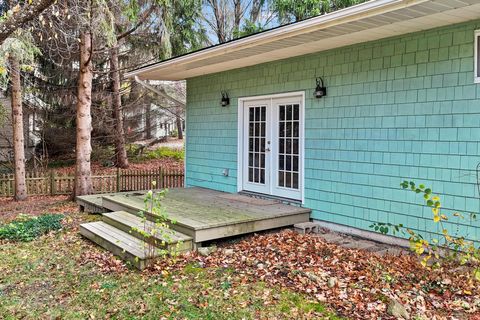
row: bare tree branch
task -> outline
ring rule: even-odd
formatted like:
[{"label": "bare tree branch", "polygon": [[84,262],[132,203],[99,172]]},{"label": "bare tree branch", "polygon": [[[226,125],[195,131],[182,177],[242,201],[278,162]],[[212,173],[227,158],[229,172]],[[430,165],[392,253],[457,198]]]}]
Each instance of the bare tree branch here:
[{"label": "bare tree branch", "polygon": [[27,1],[22,7],[15,7],[12,14],[6,17],[6,19],[0,23],[0,44],[14,32],[28,22],[36,18],[46,9],[56,1],[54,0],[33,0],[30,2]]}]

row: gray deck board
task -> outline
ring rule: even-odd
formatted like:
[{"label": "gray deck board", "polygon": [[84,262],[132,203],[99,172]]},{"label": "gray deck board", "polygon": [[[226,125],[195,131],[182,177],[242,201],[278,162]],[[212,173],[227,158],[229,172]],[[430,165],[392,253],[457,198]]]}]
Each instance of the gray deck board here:
[{"label": "gray deck board", "polygon": [[[81,227],[93,233],[109,243],[143,260],[147,258],[146,251],[147,244],[143,241],[138,239],[133,236],[105,223],[101,221],[89,223],[83,224],[82,223]],[[103,246],[102,244],[95,241],[99,244]]]},{"label": "gray deck board", "polygon": [[[169,218],[178,222],[178,224],[188,226],[195,230],[199,230],[261,220],[300,214],[305,213],[309,213],[311,209],[283,204],[278,201],[271,200],[253,199],[249,202],[249,197],[221,192],[200,188],[190,188],[186,189],[171,189],[161,203]],[[127,205],[133,210],[144,211],[143,196],[124,194],[104,195],[104,199]]]},{"label": "gray deck board", "polygon": [[[112,212],[103,214],[104,220],[106,218],[122,224],[130,230],[134,228],[145,232],[156,229],[163,229],[155,225],[155,223],[147,220],[145,221],[137,216],[127,212],[123,211]],[[157,234],[156,233],[155,238],[162,241],[166,241],[171,244],[176,243],[180,241],[188,241],[193,239],[188,236],[175,231],[171,229],[166,229],[162,232]],[[167,237],[162,237],[162,233],[168,235],[168,240]]]},{"label": "gray deck board", "polygon": [[[297,205],[288,205],[279,200],[254,198],[245,195],[226,193],[197,187],[187,188],[170,189],[166,195],[160,202],[169,220],[170,228],[191,239],[182,241],[182,249],[187,250],[205,241],[265,230],[289,226],[298,223],[309,221],[311,210]],[[138,216],[142,210],[150,221],[156,221],[155,217],[145,209],[144,196],[146,192],[129,192],[106,194],[79,198],[79,204],[88,204],[91,200],[91,206],[101,206],[105,211],[113,211],[113,213],[104,214],[104,221],[143,240],[144,238],[132,231],[131,226],[139,226],[141,220]],[[124,213],[114,213],[117,211],[124,211]],[[100,205],[98,199],[102,200]]]}]

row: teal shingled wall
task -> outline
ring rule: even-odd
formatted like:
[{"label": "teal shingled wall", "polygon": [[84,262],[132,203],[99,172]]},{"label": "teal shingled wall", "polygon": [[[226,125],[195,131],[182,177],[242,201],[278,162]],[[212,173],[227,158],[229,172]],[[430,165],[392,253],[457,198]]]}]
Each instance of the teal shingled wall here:
[{"label": "teal shingled wall", "polygon": [[[187,185],[204,187],[230,192],[236,192],[237,160],[237,97],[306,90],[305,155],[305,206],[313,209],[313,218],[369,230],[372,221],[402,223],[415,229],[429,232],[438,230],[431,220],[431,212],[419,205],[422,201],[420,196],[399,189],[401,180],[410,179],[424,183],[443,196],[444,208],[479,212],[479,203],[476,182],[476,167],[480,159],[480,85],[473,82],[473,52],[474,30],[480,28],[480,21],[466,23],[328,51],[216,74],[189,79],[187,99]],[[328,97],[318,100],[312,97],[316,75],[324,76],[328,89]],[[460,226],[471,238],[480,239],[480,223],[466,220]],[[227,89],[231,99],[231,105],[223,109],[219,104],[221,89]],[[221,175],[224,168],[231,170],[228,178]]]}]

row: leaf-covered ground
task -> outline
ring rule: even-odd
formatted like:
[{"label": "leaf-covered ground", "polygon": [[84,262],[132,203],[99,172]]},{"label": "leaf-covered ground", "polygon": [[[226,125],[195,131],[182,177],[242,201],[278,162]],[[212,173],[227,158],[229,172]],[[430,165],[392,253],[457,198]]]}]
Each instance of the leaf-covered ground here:
[{"label": "leaf-covered ground", "polygon": [[[393,299],[403,304],[411,317],[415,319],[479,319],[480,297],[480,284],[471,278],[471,269],[445,265],[442,269],[434,270],[424,269],[414,255],[395,256],[391,255],[381,256],[367,251],[347,249],[325,242],[321,237],[313,235],[301,235],[289,230],[281,232],[254,236],[226,247],[234,251],[226,249],[219,250],[208,257],[195,256],[185,259],[185,263],[194,260],[204,267],[219,267],[232,268],[239,271],[245,281],[261,281],[273,286],[278,286],[309,295],[335,309],[338,314],[351,319],[384,319],[393,318],[387,312],[387,306]],[[165,265],[158,265],[157,270],[165,269]]]},{"label": "leaf-covered ground", "polygon": [[[77,213],[73,205],[55,198],[55,204],[37,201],[36,211],[26,204],[33,214],[43,211],[54,212],[67,211],[66,227],[63,231],[48,235],[29,243],[0,243],[0,318],[98,318],[246,319],[303,319],[307,318],[332,319],[339,317],[351,319],[391,319],[386,307],[392,299],[398,300],[407,310],[411,319],[480,319],[477,311],[480,307],[480,288],[477,283],[470,280],[468,268],[457,268],[445,265],[443,269],[433,271],[422,268],[414,256],[380,256],[367,251],[347,249],[325,242],[320,236],[300,235],[288,230],[246,237],[239,241],[220,244],[219,249],[207,258],[194,253],[179,257],[174,261],[159,261],[154,267],[141,273],[125,267],[123,263],[78,235],[78,222],[99,218]],[[0,216],[0,221],[9,220],[14,213]],[[12,211],[21,210],[21,205],[12,205]]]},{"label": "leaf-covered ground", "polygon": [[[47,205],[47,199],[30,199],[40,205],[35,210],[29,201],[25,203],[25,212],[36,215],[42,211],[54,212],[67,211],[66,226],[62,231],[44,236],[34,241],[25,243],[0,242],[0,319],[207,319],[310,319],[314,318],[329,319],[339,319],[324,304],[307,295],[259,281],[244,282],[240,272],[232,267],[214,266],[202,269],[195,260],[187,261],[170,272],[166,270],[150,270],[142,273],[125,267],[123,263],[78,235],[78,222],[99,218],[78,213],[73,205],[55,197],[55,205]],[[0,215],[0,223],[11,220],[14,213],[6,215]],[[13,212],[19,212],[21,204],[9,204]]]}]

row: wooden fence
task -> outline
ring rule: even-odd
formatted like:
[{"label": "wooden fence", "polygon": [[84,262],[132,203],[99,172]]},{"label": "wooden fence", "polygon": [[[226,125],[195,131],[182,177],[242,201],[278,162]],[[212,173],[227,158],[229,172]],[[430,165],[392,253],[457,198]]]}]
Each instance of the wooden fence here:
[{"label": "wooden fence", "polygon": [[[151,170],[131,170],[117,169],[116,173],[92,176],[93,189],[95,194],[128,191],[148,190],[153,188],[153,182],[156,181],[156,188],[171,188],[184,186],[184,175],[183,170],[176,170],[160,168]],[[53,170],[49,172],[29,172],[26,176],[27,193],[30,195],[64,195],[73,193],[74,181],[74,176],[64,175],[59,175]],[[9,197],[14,195],[14,175],[0,175],[0,197]]]}]

